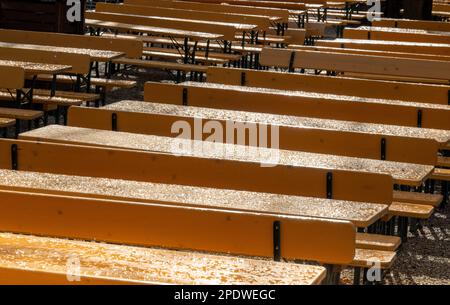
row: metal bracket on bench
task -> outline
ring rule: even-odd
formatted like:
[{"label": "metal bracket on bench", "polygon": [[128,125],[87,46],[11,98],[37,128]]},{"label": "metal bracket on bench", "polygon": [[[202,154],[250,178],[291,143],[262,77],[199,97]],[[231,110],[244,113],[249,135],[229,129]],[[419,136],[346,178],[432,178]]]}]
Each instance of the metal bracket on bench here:
[{"label": "metal bracket on bench", "polygon": [[11,147],[11,169],[13,170],[17,170],[18,168],[18,151],[17,144],[12,144]]},{"label": "metal bracket on bench", "polygon": [[281,249],[280,236],[281,226],[279,221],[274,221],[273,224],[273,246],[274,260],[276,261],[280,261],[281,259]]},{"label": "metal bracket on bench", "polygon": [[450,90],[448,90],[448,105],[450,105]]},{"label": "metal bracket on bench", "polygon": [[417,127],[421,128],[422,126],[422,111],[420,108],[417,113]]},{"label": "metal bracket on bench", "polygon": [[241,72],[241,86],[245,86],[246,84],[246,72]]},{"label": "metal bracket on bench", "polygon": [[182,105],[187,106],[188,104],[188,90],[187,88],[183,88],[182,97]]},{"label": "metal bracket on bench", "polygon": [[117,122],[118,120],[117,115],[116,113],[112,113],[111,120],[111,129],[112,131],[116,131],[118,130],[117,126]]},{"label": "metal bracket on bench", "polygon": [[386,140],[387,139],[383,138],[381,140],[380,150],[381,148],[381,160],[386,160]]},{"label": "metal bracket on bench", "polygon": [[297,52],[293,51],[290,56],[290,58],[288,70],[290,72],[294,72],[294,62],[296,53]]},{"label": "metal bracket on bench", "polygon": [[326,191],[327,199],[332,199],[333,195],[333,173],[331,172],[327,172],[326,179]]}]

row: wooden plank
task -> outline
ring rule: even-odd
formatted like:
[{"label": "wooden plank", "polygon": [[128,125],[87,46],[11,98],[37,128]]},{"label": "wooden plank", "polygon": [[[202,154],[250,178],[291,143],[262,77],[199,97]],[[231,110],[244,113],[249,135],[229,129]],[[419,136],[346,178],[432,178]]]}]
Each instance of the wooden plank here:
[{"label": "wooden plank", "polygon": [[220,23],[206,22],[194,21],[183,19],[156,17],[147,17],[127,15],[107,13],[87,12],[86,14],[86,18],[104,21],[116,22],[146,26],[152,26],[157,27],[179,29],[192,31],[212,33],[222,35],[224,40],[234,40],[234,36],[237,31],[241,31],[248,30],[246,26],[242,28],[235,25]]},{"label": "wooden plank", "polygon": [[14,126],[16,122],[16,120],[14,119],[0,117],[0,128],[6,128],[12,126]]},{"label": "wooden plank", "polygon": [[65,53],[50,51],[46,51],[27,49],[23,49],[19,47],[4,47],[0,45],[0,60],[12,60],[48,64],[53,64],[70,66],[71,68],[65,72],[87,75],[90,71],[90,64],[91,60],[89,55],[69,53]]},{"label": "wooden plank", "polygon": [[336,200],[297,196],[292,196],[223,189],[168,184],[164,184],[113,179],[62,175],[43,173],[6,170],[0,170],[0,190],[47,194],[126,201],[134,204],[139,203],[146,203],[188,207],[209,208],[234,211],[242,211],[269,214],[298,216],[344,220],[352,222],[355,226],[363,228],[368,227],[387,213],[387,205],[376,203],[372,203]]},{"label": "wooden plank", "polygon": [[427,60],[403,58],[387,58],[383,56],[344,54],[339,53],[281,49],[269,48],[264,48],[261,53],[260,64],[266,66],[289,68],[291,55],[295,51],[295,57],[292,66],[294,68],[298,68],[321,69],[331,71],[350,72],[409,77],[448,80],[448,72],[450,69],[450,62],[445,61]]},{"label": "wooden plank", "polygon": [[382,56],[390,58],[405,58],[416,59],[431,60],[446,61],[450,61],[450,56],[439,55],[429,54],[423,54],[399,52],[371,50],[355,49],[335,47],[316,46],[296,45],[289,45],[289,49],[305,50],[314,51],[325,52],[340,53],[361,55],[365,55]]},{"label": "wooden plank", "polygon": [[[285,149],[375,159],[381,159],[381,140],[385,142],[385,160],[412,163],[436,165],[438,146],[435,136],[445,138],[444,143],[450,142],[450,131],[420,129],[361,123],[357,126],[352,122],[316,119],[226,110],[135,101],[122,101],[98,109],[82,107],[70,107],[68,115],[68,126],[107,130],[112,130],[112,117],[115,113],[117,131],[173,137],[178,136],[178,132],[172,132],[172,127],[179,121],[187,122],[195,134],[200,135],[198,139],[205,140],[211,136],[211,132],[203,132],[211,122],[217,122],[225,132],[228,122],[247,124],[255,127],[255,134],[261,134],[267,128],[268,135],[272,126],[278,126],[279,134],[279,148]],[[247,134],[241,138],[236,137],[233,144],[244,143],[248,145],[259,145],[251,142]]]},{"label": "wooden plank", "polygon": [[56,52],[62,53],[77,54],[88,55],[92,61],[107,62],[115,58],[121,57],[126,54],[123,52],[118,52],[102,50],[90,49],[81,48],[63,47],[50,46],[33,44],[12,43],[4,42],[0,42],[0,47],[5,48],[23,49],[30,50],[34,50]]},{"label": "wooden plank", "polygon": [[25,70],[25,74],[31,75],[44,74],[59,74],[67,71],[71,69],[71,66],[64,65],[50,64],[38,63],[22,61],[8,60],[0,60],[0,66],[4,66],[17,67],[23,68]]},{"label": "wooden plank", "polygon": [[145,86],[144,100],[152,102],[183,105],[183,90],[187,91],[187,104],[191,106],[236,110],[319,118],[404,126],[417,127],[419,110],[422,114],[422,128],[430,128],[450,130],[450,116],[449,107],[444,105],[427,104],[390,100],[374,99],[299,91],[290,91],[271,89],[223,85],[217,84],[188,82],[180,84],[172,84],[147,82]]},{"label": "wooden plank", "polygon": [[208,3],[191,2],[177,1],[155,0],[126,0],[124,4],[132,5],[149,6],[162,7],[193,10],[215,12],[225,13],[232,14],[238,14],[272,16],[272,17],[281,18],[281,22],[288,22],[289,15],[289,11],[285,9],[268,8],[258,7],[252,7],[236,5],[227,5]]},{"label": "wooden plank", "polygon": [[[67,284],[71,285],[80,284],[179,284],[183,285],[192,284],[265,284],[269,282],[275,284],[290,284],[305,285],[318,284],[325,278],[325,268],[317,266],[243,258],[191,252],[126,246],[101,243],[6,233],[0,233],[0,280],[2,284],[53,284]],[[71,257],[80,261],[80,275],[74,270],[73,277],[68,277],[67,260]],[[79,275],[79,281],[68,281],[74,279]]]},{"label": "wooden plank", "polygon": [[383,28],[385,27],[367,27],[363,26],[355,29],[345,28],[343,36],[344,38],[359,39],[382,40],[400,41],[421,42],[435,43],[450,44],[450,35],[445,32],[439,33],[431,33],[423,30],[409,29]]},{"label": "wooden plank", "polygon": [[333,94],[350,95],[362,97],[399,100],[421,103],[437,104],[448,105],[448,93],[450,90],[450,86],[429,84],[423,84],[398,82],[345,77],[330,77],[322,75],[317,75],[293,73],[287,73],[271,71],[258,71],[247,69],[228,68],[218,67],[208,67],[207,74],[207,82],[214,83],[232,85],[242,85],[243,72],[245,76],[245,86],[277,89],[286,90],[297,90],[317,92]]},{"label": "wooden plank", "polygon": [[155,16],[176,18],[183,19],[199,20],[230,23],[252,24],[258,26],[258,30],[265,30],[271,25],[271,21],[269,17],[250,15],[236,15],[214,12],[209,12],[180,9],[155,7],[127,5],[119,5],[108,3],[98,3],[96,6],[96,12],[107,12],[125,14],[147,16]]},{"label": "wooden plank", "polygon": [[434,210],[434,207],[430,205],[424,205],[402,202],[393,202],[389,207],[389,213],[390,213],[396,216],[407,217],[417,218],[422,219],[428,219],[432,214]]},{"label": "wooden plank", "polygon": [[25,75],[25,71],[23,67],[18,67],[6,65],[1,65],[0,68],[0,87],[2,88],[15,89],[23,88],[24,87]]},{"label": "wooden plank", "polygon": [[[85,145],[92,146],[155,152],[200,158],[217,158],[230,161],[267,163],[272,162],[272,166],[289,166],[346,171],[385,174],[392,176],[394,183],[418,186],[433,172],[433,166],[367,159],[292,151],[219,143],[199,141],[195,141],[188,139],[173,138],[99,130],[66,126],[52,125],[20,134],[19,138],[25,140]],[[227,150],[233,150],[233,154],[224,152]],[[183,147],[179,148],[186,144],[189,148]]]},{"label": "wooden plank", "polygon": [[414,192],[398,191],[394,191],[393,196],[393,200],[396,202],[402,202],[415,204],[426,205],[430,205],[434,207],[438,207],[442,201],[444,196],[437,194],[422,193]]},{"label": "wooden plank", "polygon": [[[179,29],[170,29],[162,27],[152,26],[144,26],[140,25],[130,24],[115,22],[104,21],[92,19],[86,19],[85,23],[88,27],[96,29],[111,29],[126,33],[131,32],[144,33],[150,35],[168,35],[171,37],[188,37],[195,40],[220,39],[224,36],[219,34],[207,33],[195,31],[190,31]],[[130,35],[128,35],[127,39],[133,37],[142,41],[142,37]],[[111,35],[106,35],[106,37],[111,37]],[[116,35],[112,36],[116,38]]]},{"label": "wooden plank", "polygon": [[[12,141],[3,138],[0,142],[0,168],[11,169],[11,144],[17,144],[20,152],[18,156],[18,166],[20,170],[98,177],[112,178],[162,183],[199,186],[281,194],[306,196],[323,198],[327,198],[326,181],[327,173],[332,169],[322,168],[312,168],[310,163],[307,167],[297,166],[293,167],[281,165],[274,167],[261,167],[253,155],[253,162],[243,162],[236,160],[228,160],[218,161],[212,158],[200,158],[155,152],[150,152],[72,145],[64,145],[49,143],[35,143],[23,141]],[[333,191],[332,198],[338,199],[389,204],[392,202],[392,177],[387,175],[352,171],[333,170]],[[85,159],[80,159],[79,155],[90,155]]]},{"label": "wooden plank", "polygon": [[417,20],[399,19],[395,19],[383,18],[379,20],[372,20],[372,26],[379,27],[389,27],[411,29],[419,29],[429,31],[435,31],[450,32],[450,24],[447,22],[432,21],[424,20]]},{"label": "wooden plank", "polygon": [[355,226],[349,222],[336,220],[253,213],[202,208],[149,204],[133,204],[129,202],[101,199],[7,191],[0,191],[2,220],[0,225],[2,232],[27,233],[32,232],[37,235],[63,237],[153,247],[162,247],[172,249],[205,251],[217,253],[274,258],[273,229],[275,220],[280,223],[281,257],[285,259],[302,259],[334,264],[344,264],[352,261],[355,253]]},{"label": "wooden plank", "polygon": [[320,46],[325,46],[356,49],[373,50],[400,52],[427,54],[450,56],[450,44],[444,44],[421,42],[390,41],[384,40],[351,39],[338,38],[333,40],[320,40],[316,41],[315,45]]},{"label": "wooden plank", "polygon": [[85,48],[110,51],[121,52],[125,53],[128,58],[139,58],[142,54],[143,45],[138,39],[128,39],[108,38],[80,35],[72,35],[56,33],[48,33],[29,31],[8,30],[0,29],[0,41],[14,43],[26,44],[49,45],[63,47]]}]

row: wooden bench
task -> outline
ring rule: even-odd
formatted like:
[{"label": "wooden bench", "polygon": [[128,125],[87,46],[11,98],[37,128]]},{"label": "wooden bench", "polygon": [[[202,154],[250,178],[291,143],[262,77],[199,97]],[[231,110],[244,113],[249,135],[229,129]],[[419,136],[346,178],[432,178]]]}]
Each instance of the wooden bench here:
[{"label": "wooden bench", "polygon": [[[0,198],[7,200],[8,206],[1,206],[5,212],[1,217],[17,215],[14,222],[2,222],[2,231],[6,230],[16,232],[31,232],[38,234],[149,246],[162,246],[170,248],[209,251],[245,255],[291,259],[302,259],[318,261],[325,264],[367,266],[371,259],[362,262],[361,253],[371,252],[372,259],[384,256],[384,251],[369,249],[355,249],[356,238],[354,226],[349,222],[308,218],[290,215],[288,219],[284,214],[265,214],[242,211],[220,210],[214,209],[145,203],[135,204],[126,201],[85,197],[68,196],[61,194],[35,193],[19,191],[0,190]],[[275,223],[280,228],[281,236],[280,253],[273,252],[273,247],[265,248],[274,242],[272,230]],[[371,244],[380,243],[385,240],[360,234],[359,241],[366,240],[366,248]],[[39,212],[33,216],[34,221],[19,211],[39,205]],[[315,226],[321,236],[329,230],[333,233],[310,242]],[[37,219],[42,217],[54,219],[51,226],[38,225]],[[118,224],[128,222],[131,216],[134,220],[134,225],[119,228]],[[87,227],[72,226],[67,224],[81,222],[80,216]],[[233,236],[238,229],[243,232],[237,243]],[[113,219],[101,216],[106,212],[117,214]],[[152,227],[159,228],[157,235],[148,234]],[[309,230],[310,234],[301,234],[299,230]],[[56,208],[60,212],[56,214],[50,212]],[[27,224],[24,226],[16,226],[17,222]],[[244,240],[248,238],[253,238],[252,243]],[[73,177],[79,180],[92,178]],[[192,226],[193,218],[198,225]],[[391,252],[392,261],[396,253]],[[81,209],[82,213],[72,213]],[[269,233],[266,240],[264,232]],[[88,219],[99,219],[92,222]],[[339,243],[331,242],[339,239]],[[181,245],[178,240],[184,240]],[[358,256],[358,262],[353,261]],[[210,228],[205,231],[204,226]],[[217,243],[217,236],[221,237]],[[390,266],[382,266],[383,269]],[[299,238],[300,233],[303,237]]]},{"label": "wooden bench", "polygon": [[[51,285],[71,284],[102,284],[177,284],[181,285],[194,284],[235,284],[239,285],[252,284],[265,284],[269,282],[275,284],[295,284],[303,285],[320,284],[326,276],[325,268],[318,266],[275,262],[246,258],[240,258],[201,253],[129,246],[101,243],[6,233],[0,233],[0,270],[1,284],[11,285],[26,284]],[[72,257],[80,262],[80,274],[75,270],[68,277],[66,261]],[[14,255],[3,255],[7,252]],[[223,276],[224,272],[230,276]],[[95,258],[91,255],[95,252]],[[68,281],[75,279],[80,281]]]},{"label": "wooden bench", "polygon": [[[380,190],[387,189],[392,190],[392,177],[384,174],[342,171],[312,168],[310,164],[305,167],[297,166],[293,168],[279,165],[275,167],[261,167],[258,160],[251,162],[230,161],[224,162],[218,162],[214,159],[179,156],[172,154],[163,154],[156,152],[133,151],[117,149],[109,149],[97,147],[81,147],[70,145],[62,145],[47,143],[36,144],[27,142],[20,142],[18,147],[23,148],[19,158],[19,168],[23,170],[31,169],[35,171],[44,171],[65,174],[124,179],[165,183],[172,183],[201,186],[286,194],[327,198],[326,180],[328,172],[332,172],[333,180],[337,182],[331,194],[333,198],[360,201],[378,202],[388,204],[392,202],[392,192],[386,195]],[[2,168],[11,168],[11,145],[19,142],[6,142],[2,140]],[[75,156],[89,155],[89,159],[77,162]],[[287,182],[282,184],[274,183],[282,178]],[[199,171],[199,168],[208,168],[208,172]],[[66,162],[73,155],[74,161]],[[51,149],[45,151],[39,147]],[[199,173],[194,179],[193,173]],[[31,151],[37,152],[34,156]],[[230,176],[224,174],[225,170]],[[136,168],[142,169],[137,172]],[[287,175],[292,178],[286,179]]]},{"label": "wooden bench", "polygon": [[289,45],[289,49],[307,50],[312,51],[324,52],[341,53],[350,54],[363,55],[384,56],[390,58],[405,58],[418,59],[429,60],[450,61],[450,56],[446,56],[430,54],[420,54],[401,52],[382,51],[374,50],[353,49],[347,48],[334,47],[316,46],[294,45]]},{"label": "wooden bench", "polygon": [[450,24],[447,22],[443,22],[423,20],[394,19],[382,18],[384,19],[376,20],[372,20],[372,26],[379,27],[389,27],[398,28],[413,29],[417,29],[429,31],[450,32]]},{"label": "wooden bench", "polygon": [[271,89],[224,85],[219,84],[187,82],[180,84],[146,82],[144,96],[145,101],[173,104],[246,111],[320,118],[393,125],[442,129],[446,130],[450,129],[449,111],[448,106],[441,105],[416,103],[401,101],[361,98],[350,96],[334,95],[300,91],[290,91]]},{"label": "wooden bench", "polygon": [[15,119],[7,118],[0,117],[0,128],[1,134],[3,137],[7,137],[7,133],[8,127],[14,126],[16,124],[16,120]]},{"label": "wooden bench", "polygon": [[142,49],[143,47],[140,41],[136,39],[125,39],[89,36],[81,35],[72,35],[66,34],[28,31],[10,30],[0,29],[0,41],[14,43],[44,45],[51,46],[83,48],[110,51],[125,53],[128,58],[139,58],[142,54]]},{"label": "wooden bench", "polygon": [[295,50],[268,48],[264,48],[261,53],[260,63],[264,66],[286,68],[292,71],[296,68],[325,70],[330,71],[364,73],[369,74],[427,79],[444,80],[448,82],[448,74],[447,72],[450,68],[450,62],[446,61],[427,60],[404,58],[390,58],[383,56],[363,55],[347,54],[328,52],[322,52],[303,50]]},{"label": "wooden bench", "polygon": [[[9,125],[15,123],[16,127],[16,135],[19,133],[21,121],[27,121],[31,126],[31,122],[39,118],[43,115],[42,111],[37,111],[33,110],[23,109],[8,108],[0,107],[0,116],[2,119],[2,123],[1,128],[5,128],[11,126]],[[6,66],[0,66],[0,88],[15,89],[23,88],[25,79],[25,71],[22,67]],[[9,97],[11,100],[11,95]]]},{"label": "wooden bench", "polygon": [[104,199],[111,199],[133,203],[154,203],[186,207],[193,206],[203,208],[213,208],[239,211],[258,212],[264,214],[273,214],[335,219],[349,221],[359,228],[366,228],[374,223],[387,213],[388,206],[383,204],[334,200],[309,197],[293,196],[201,187],[154,183],[102,178],[62,175],[45,173],[5,170],[0,170],[0,189],[34,193],[38,193]]},{"label": "wooden bench", "polygon": [[252,15],[269,16],[273,18],[281,18],[280,23],[288,23],[289,11],[285,9],[266,8],[253,6],[252,7],[226,4],[228,5],[209,3],[190,2],[180,1],[150,0],[125,0],[124,3],[128,5],[132,5],[149,6],[171,8],[202,11],[225,13],[234,15],[239,14]]},{"label": "wooden bench", "polygon": [[102,12],[146,16],[170,17],[174,18],[196,20],[201,20],[217,22],[237,23],[248,24],[253,24],[257,26],[259,30],[264,30],[270,27],[272,21],[271,18],[265,16],[249,15],[244,15],[221,13],[217,12],[199,11],[189,9],[164,8],[156,6],[138,6],[123,4],[125,5],[120,5],[108,3],[100,3],[96,5],[95,12]]},{"label": "wooden bench", "polygon": [[373,50],[396,52],[401,52],[423,54],[428,54],[448,56],[450,55],[450,44],[444,44],[421,42],[392,41],[382,40],[353,39],[343,39],[340,38],[332,40],[319,40],[315,42],[315,45],[320,46],[324,46],[346,48],[356,49]]},{"label": "wooden bench", "polygon": [[[64,143],[80,144],[103,147],[112,147],[126,149],[133,149],[141,151],[148,151],[156,149],[177,154],[180,149],[180,155],[185,156],[191,155],[200,158],[210,158],[221,154],[221,149],[227,149],[227,144],[161,137],[156,136],[125,133],[55,125],[51,125],[32,131],[20,134],[19,139],[37,141],[35,140]],[[278,167],[287,166],[303,167],[324,168],[347,171],[390,175],[393,179],[394,183],[415,186],[420,185],[432,172],[433,166],[354,158],[350,157],[318,154],[294,151],[278,150],[278,160],[273,160]],[[264,153],[269,154],[274,152],[266,148],[252,147],[243,147],[239,145],[228,144],[228,149],[233,149],[233,154],[220,156],[226,160],[241,160],[238,162],[254,162],[253,155],[263,164],[271,162],[269,157],[263,157]],[[127,135],[143,141],[137,143],[124,141]],[[154,148],[150,146],[158,140],[165,144]],[[193,145],[184,151],[175,145]]]},{"label": "wooden bench", "polygon": [[230,23],[223,23],[207,21],[202,22],[193,20],[162,17],[146,17],[135,15],[114,14],[110,13],[87,12],[85,18],[103,21],[116,22],[127,24],[132,24],[146,26],[152,26],[193,31],[200,32],[204,32],[222,35],[224,40],[233,41],[236,31],[247,31],[252,29],[256,29],[256,25],[238,25]]},{"label": "wooden bench", "polygon": [[298,90],[345,95],[349,95],[372,98],[399,100],[437,104],[448,105],[448,97],[450,90],[450,86],[427,84],[422,84],[419,86],[415,83],[396,82],[344,77],[330,77],[322,75],[316,75],[293,73],[287,73],[268,71],[258,71],[246,69],[236,69],[217,67],[208,67],[207,74],[207,82],[214,83],[232,85],[240,85],[252,87],[271,88],[285,90]]},{"label": "wooden bench", "polygon": [[[443,146],[450,142],[450,131],[433,130],[361,123],[355,126],[354,122],[328,120],[233,111],[229,110],[161,104],[148,102],[132,101],[121,101],[99,109],[79,107],[70,107],[68,117],[68,126],[107,130],[173,137],[179,136],[179,132],[172,132],[172,126],[178,121],[184,121],[190,124],[192,132],[200,133],[200,140],[205,140],[211,136],[210,132],[203,132],[208,123],[212,121],[219,123],[224,131],[228,129],[227,122],[241,123],[249,129],[249,135],[245,134],[234,138],[234,144],[243,143],[250,145],[258,145],[249,139],[253,124],[255,137],[262,133],[262,128],[267,129],[267,134],[271,133],[272,126],[277,126],[279,134],[279,149],[294,150],[384,160],[423,164],[436,165],[438,148],[438,144]],[[231,128],[238,129],[237,125]]]},{"label": "wooden bench", "polygon": [[437,33],[431,33],[424,30],[410,29],[405,29],[382,27],[364,27],[354,28],[356,29],[345,28],[343,36],[344,38],[357,39],[380,40],[406,41],[415,42],[422,42],[435,43],[450,44],[450,35],[441,34]]}]

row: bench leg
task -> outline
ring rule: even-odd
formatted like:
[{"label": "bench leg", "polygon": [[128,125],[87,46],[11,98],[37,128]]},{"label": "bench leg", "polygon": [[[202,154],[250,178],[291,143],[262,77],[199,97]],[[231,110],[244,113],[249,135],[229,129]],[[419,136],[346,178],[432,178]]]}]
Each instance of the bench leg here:
[{"label": "bench leg", "polygon": [[441,204],[441,207],[445,207],[448,203],[449,190],[448,185],[448,181],[441,181],[441,193],[443,196],[443,200]]},{"label": "bench leg", "polygon": [[326,272],[326,277],[324,280],[323,284],[326,285],[338,285],[340,280],[341,267],[339,266],[328,264],[326,266],[325,264]]},{"label": "bench leg", "polygon": [[354,285],[360,285],[361,273],[361,268],[359,267],[355,267],[354,270],[353,286]]},{"label": "bench leg", "polygon": [[20,120],[16,120],[15,129],[15,138],[17,139],[20,132],[21,126],[21,122]]},{"label": "bench leg", "polygon": [[3,138],[6,138],[7,136],[7,128],[5,127],[3,128],[1,128],[1,134]]}]

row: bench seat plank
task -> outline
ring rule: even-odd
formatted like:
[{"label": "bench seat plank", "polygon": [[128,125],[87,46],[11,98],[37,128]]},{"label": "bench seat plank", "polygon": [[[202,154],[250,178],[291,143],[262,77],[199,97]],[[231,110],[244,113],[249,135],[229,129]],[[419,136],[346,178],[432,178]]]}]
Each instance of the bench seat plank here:
[{"label": "bench seat plank", "polygon": [[390,269],[396,257],[396,253],[392,251],[388,251],[368,249],[356,249],[354,261],[352,262],[351,266],[355,267],[370,268],[372,265],[369,263],[379,263],[381,269]]},{"label": "bench seat plank", "polygon": [[432,179],[446,181],[450,181],[450,169],[444,168],[435,168],[430,178]]},{"label": "bench seat plank", "polygon": [[359,249],[368,249],[388,251],[395,251],[399,247],[401,243],[401,239],[397,236],[393,236],[377,234],[357,233],[356,236],[356,247]]},{"label": "bench seat plank", "polygon": [[[69,94],[67,95],[59,93],[58,96],[55,96],[51,97],[50,95],[50,91],[46,96],[42,95],[33,95],[33,103],[40,104],[48,104],[66,106],[74,106],[72,105],[78,106],[82,104],[84,100],[68,97],[69,96],[74,96]],[[0,90],[0,100],[7,101],[13,101],[12,97],[10,93],[1,89]]]},{"label": "bench seat plank", "polygon": [[[108,110],[108,112],[121,111],[128,113],[159,114],[164,116],[189,117],[194,116],[206,120],[220,120],[224,117],[234,121],[248,121],[250,122],[275,124],[281,126],[294,126],[300,128],[334,129],[344,132],[360,132],[366,134],[380,134],[392,136],[399,136],[411,138],[432,139],[439,143],[440,147],[450,143],[450,131],[444,130],[386,125],[367,123],[360,123],[356,124],[351,121],[332,120],[293,116],[264,113],[229,110],[190,106],[186,106],[127,100],[113,103],[99,109],[89,109],[76,107],[72,108],[74,115],[72,121],[76,124],[82,123],[77,119],[85,114],[75,115],[76,111],[85,112],[92,111],[96,116],[100,117],[102,111]],[[100,124],[89,128],[103,129]],[[136,115],[133,119],[137,119]]]},{"label": "bench seat plank", "polygon": [[[36,140],[60,143],[69,143],[104,147],[151,151],[170,152],[176,145],[178,139],[148,135],[135,134],[56,125],[52,125],[20,134],[19,138],[23,140]],[[305,166],[317,168],[327,168],[331,169],[384,174],[391,175],[397,184],[417,185],[422,183],[432,172],[433,166],[422,165],[348,157],[283,150],[279,150],[279,164],[288,164],[294,166]],[[205,147],[200,151],[196,149],[188,153],[204,157],[218,155],[213,152],[223,151],[229,145],[235,150],[235,156],[242,155],[242,161],[249,160],[249,151],[264,153],[264,149],[256,147],[245,147],[237,145],[196,141],[191,141],[190,143]],[[205,145],[217,148],[208,150]],[[179,154],[187,154],[180,150]]]},{"label": "bench seat plank", "polygon": [[0,117],[0,128],[6,128],[4,127],[14,126],[16,122],[16,120],[15,119],[7,118]]},{"label": "bench seat plank", "polygon": [[[90,78],[91,85],[98,86],[103,86],[109,89],[117,87],[120,88],[124,88],[128,89],[136,86],[136,81],[117,79],[108,79],[92,77]],[[76,82],[76,77],[71,76],[67,75],[58,75],[57,80],[58,83],[62,83],[75,84]],[[40,74],[37,76],[37,80],[48,81],[52,81],[52,76],[47,74]]]},{"label": "bench seat plank", "polygon": [[[249,284],[258,285],[270,283],[275,284],[294,284],[303,285],[318,284],[325,278],[325,268],[318,266],[284,263],[262,260],[180,251],[134,247],[101,243],[6,233],[0,233],[0,284],[139,284]],[[69,282],[67,278],[67,260],[71,257],[80,260],[80,282]]]},{"label": "bench seat plank", "polygon": [[33,75],[45,73],[50,74],[59,74],[67,71],[71,69],[71,67],[66,65],[49,64],[18,61],[4,60],[0,60],[0,65],[5,66],[18,67],[22,67],[25,71],[26,74],[33,74]]},{"label": "bench seat plank", "polygon": [[132,59],[126,58],[113,59],[113,62],[117,64],[121,64],[147,68],[161,69],[170,70],[191,71],[196,72],[203,72],[203,73],[207,71],[207,67],[198,65],[190,64],[184,64],[172,62],[157,61],[149,60]]},{"label": "bench seat plank", "polygon": [[439,194],[421,193],[417,192],[395,191],[393,193],[393,201],[400,202],[410,203],[412,204],[429,205],[437,208],[442,201],[443,199],[443,196]]},{"label": "bench seat plank", "polygon": [[6,108],[1,107],[0,110],[0,116],[6,118],[11,118],[15,119],[28,121],[29,120],[33,120],[39,118],[43,116],[43,112],[42,111],[30,110],[26,109]]},{"label": "bench seat plank", "polygon": [[437,166],[446,167],[450,167],[450,157],[438,156]]},{"label": "bench seat plank", "polygon": [[179,84],[148,82],[145,85],[144,100],[150,102],[174,104],[183,105],[183,90],[187,91],[187,105],[212,108],[228,109],[278,114],[285,114],[298,116],[371,123],[416,127],[418,122],[418,110],[422,111],[421,122],[421,128],[430,128],[450,130],[450,107],[444,105],[409,102],[396,100],[368,98],[303,91],[294,91],[226,85],[210,83],[204,83],[186,82]]},{"label": "bench seat plank", "polygon": [[432,214],[434,210],[434,207],[430,205],[424,205],[414,204],[403,202],[393,202],[389,207],[389,213],[396,216],[407,217],[417,218],[424,219],[428,219]]},{"label": "bench seat plank", "polygon": [[2,202],[0,228],[1,232],[32,233],[37,235],[101,241],[132,245],[162,247],[170,249],[204,251],[256,257],[273,258],[273,228],[276,220],[280,226],[281,258],[289,260],[301,259],[333,264],[347,264],[353,260],[355,249],[355,226],[348,221],[260,213],[209,208],[190,207],[149,203],[131,203],[127,201],[11,191],[1,190],[0,197]]},{"label": "bench seat plank", "polygon": [[172,205],[204,207],[223,209],[248,211],[264,213],[337,219],[350,221],[358,227],[364,228],[372,224],[387,212],[387,205],[370,203],[335,200],[307,197],[241,191],[169,184],[164,184],[115,179],[62,175],[45,173],[5,170],[0,170],[0,189],[52,194],[65,194],[86,197],[113,199],[134,202],[167,204]]}]

